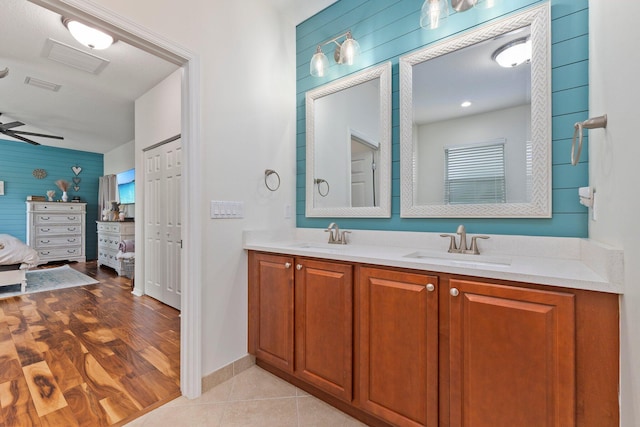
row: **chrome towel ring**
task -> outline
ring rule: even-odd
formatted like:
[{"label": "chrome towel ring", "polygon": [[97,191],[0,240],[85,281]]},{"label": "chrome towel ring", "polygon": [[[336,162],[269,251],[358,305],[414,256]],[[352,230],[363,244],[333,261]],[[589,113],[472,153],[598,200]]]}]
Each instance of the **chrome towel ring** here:
[{"label": "chrome towel ring", "polygon": [[[578,164],[580,158],[583,142],[583,129],[606,128],[607,122],[607,115],[605,115],[592,118],[582,122],[578,122],[574,124],[574,132],[572,140],[571,153],[571,164],[574,166]],[[576,150],[576,138],[578,139],[577,153]]]},{"label": "chrome towel ring", "polygon": [[266,169],[264,173],[264,179],[265,185],[269,190],[273,192],[279,189],[280,185],[280,177],[278,173],[274,170],[270,169]]},{"label": "chrome towel ring", "polygon": [[[320,196],[325,197],[329,194],[330,188],[329,184],[326,180],[319,178],[315,178],[314,181],[318,188],[318,192]],[[321,183],[322,184],[326,184],[326,191],[322,191]]]}]

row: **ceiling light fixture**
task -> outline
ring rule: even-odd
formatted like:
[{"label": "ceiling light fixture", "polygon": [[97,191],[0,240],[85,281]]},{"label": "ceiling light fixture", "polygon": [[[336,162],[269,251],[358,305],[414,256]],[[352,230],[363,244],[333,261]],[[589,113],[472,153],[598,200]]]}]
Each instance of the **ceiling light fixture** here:
[{"label": "ceiling light fixture", "polygon": [[530,38],[527,37],[514,40],[502,46],[493,53],[492,59],[498,63],[501,67],[510,68],[516,67],[524,63],[530,62],[532,53],[531,42]]},{"label": "ceiling light fixture", "polygon": [[101,50],[108,48],[116,41],[112,36],[104,32],[72,19],[62,17],[62,22],[76,40],[83,45],[92,49]]},{"label": "ceiling light fixture", "polygon": [[[335,43],[336,47],[334,51],[334,59],[337,64],[342,64],[353,65],[360,52],[360,48],[359,44],[352,36],[351,31],[347,31],[347,32],[327,41],[318,44],[316,51],[310,62],[310,74],[315,77],[323,77],[325,74],[329,66],[329,62],[322,50],[322,46],[332,43]],[[341,44],[337,41],[344,36],[345,40]]]}]

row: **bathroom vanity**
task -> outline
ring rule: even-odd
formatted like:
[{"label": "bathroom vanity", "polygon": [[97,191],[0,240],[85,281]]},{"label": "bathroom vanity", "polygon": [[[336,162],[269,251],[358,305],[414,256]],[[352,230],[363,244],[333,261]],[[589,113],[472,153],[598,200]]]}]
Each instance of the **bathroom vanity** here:
[{"label": "bathroom vanity", "polygon": [[[357,231],[370,237],[352,245],[329,245],[322,242],[322,235],[309,230],[309,235],[293,236],[289,242],[246,238],[244,247],[249,250],[249,349],[261,366],[370,425],[419,426],[599,426],[618,426],[619,341],[618,294],[623,291],[616,272],[599,270],[614,265],[619,253],[580,239],[528,238],[529,243],[507,254],[499,252],[500,243],[517,248],[519,236],[492,236],[483,255],[456,257],[446,253],[446,246],[429,233],[393,233]],[[442,255],[430,248],[432,242],[444,247]],[[531,250],[535,256],[521,256],[519,251]],[[590,265],[590,260],[602,259],[602,265]],[[385,247],[370,243],[384,240]],[[564,257],[556,257],[556,251],[565,253]]]}]

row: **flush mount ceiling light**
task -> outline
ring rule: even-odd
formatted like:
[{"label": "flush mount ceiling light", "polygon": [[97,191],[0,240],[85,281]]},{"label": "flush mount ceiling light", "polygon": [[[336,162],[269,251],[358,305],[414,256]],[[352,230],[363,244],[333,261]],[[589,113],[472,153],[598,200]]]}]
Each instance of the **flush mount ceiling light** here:
[{"label": "flush mount ceiling light", "polygon": [[94,28],[72,19],[62,17],[62,22],[76,40],[85,46],[92,49],[101,50],[108,48],[115,42],[115,39],[110,35],[100,30]]},{"label": "flush mount ceiling light", "polygon": [[492,58],[495,61],[502,67],[509,68],[517,67],[517,66],[530,61],[532,53],[531,46],[531,41],[529,37],[517,39],[502,46],[493,53]]},{"label": "flush mount ceiling light", "polygon": [[[360,52],[359,44],[352,36],[351,31],[347,31],[347,32],[327,41],[318,44],[316,51],[310,62],[310,74],[315,77],[323,77],[325,74],[329,66],[329,62],[322,50],[322,46],[332,43],[336,45],[334,52],[334,59],[336,63],[341,64],[353,65]],[[341,44],[337,41],[343,37],[346,39]]]}]

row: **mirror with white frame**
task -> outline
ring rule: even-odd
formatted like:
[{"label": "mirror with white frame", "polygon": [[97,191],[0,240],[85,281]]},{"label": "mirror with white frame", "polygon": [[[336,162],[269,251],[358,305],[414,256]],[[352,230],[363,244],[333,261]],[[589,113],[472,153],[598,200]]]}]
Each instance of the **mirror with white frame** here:
[{"label": "mirror with white frame", "polygon": [[[549,5],[545,4],[425,48],[400,58],[401,217],[551,217],[551,146]],[[494,57],[508,45],[531,45],[531,59],[518,65],[500,66]]]},{"label": "mirror with white frame", "polygon": [[319,87],[306,93],[306,217],[390,217],[391,210],[391,63],[384,63]]}]

